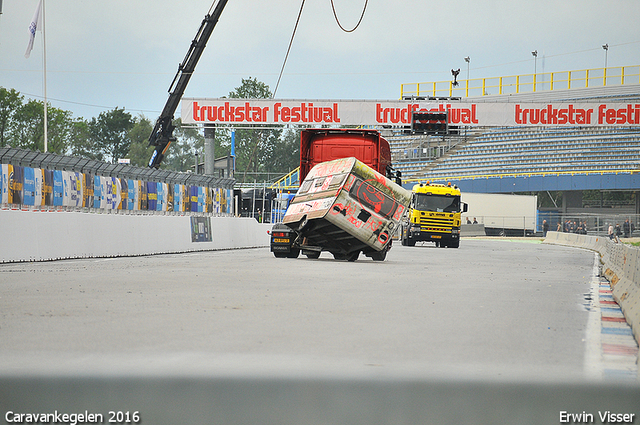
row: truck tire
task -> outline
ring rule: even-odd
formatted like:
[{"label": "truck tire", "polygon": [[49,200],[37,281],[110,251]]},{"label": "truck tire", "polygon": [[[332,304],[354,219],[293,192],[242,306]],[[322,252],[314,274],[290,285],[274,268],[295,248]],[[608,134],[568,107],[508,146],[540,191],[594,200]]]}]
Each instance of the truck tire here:
[{"label": "truck tire", "polygon": [[291,248],[290,252],[287,254],[287,258],[298,258],[298,257],[300,253],[300,249],[298,248]]},{"label": "truck tire", "polygon": [[305,251],[304,254],[310,259],[318,259],[321,253],[320,251]]},{"label": "truck tire", "polygon": [[388,251],[387,249],[383,249],[382,251],[372,253],[370,256],[374,261],[383,261],[387,258],[386,257]]},{"label": "truck tire", "polygon": [[351,262],[355,262],[358,258],[360,253],[360,251],[357,251],[351,254],[347,255],[347,261]]},{"label": "truck tire", "polygon": [[287,257],[289,253],[281,252],[275,252],[273,253],[276,258],[287,258]]}]

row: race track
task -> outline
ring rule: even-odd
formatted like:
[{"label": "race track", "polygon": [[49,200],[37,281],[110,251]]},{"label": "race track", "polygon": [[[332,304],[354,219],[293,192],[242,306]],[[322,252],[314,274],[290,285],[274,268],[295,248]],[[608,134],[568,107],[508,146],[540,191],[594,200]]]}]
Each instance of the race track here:
[{"label": "race track", "polygon": [[396,243],[384,262],[375,262],[363,256],[356,262],[336,261],[326,252],[318,259],[276,259],[266,248],[109,259],[94,259],[0,265],[0,367],[4,373],[95,373],[132,370],[149,374],[237,372],[251,374],[290,372],[374,373],[451,374],[478,377],[517,377],[582,378],[584,373],[587,312],[583,307],[585,293],[589,291],[595,254],[585,250],[521,241],[464,238],[459,249],[439,249],[430,244],[408,248]]}]

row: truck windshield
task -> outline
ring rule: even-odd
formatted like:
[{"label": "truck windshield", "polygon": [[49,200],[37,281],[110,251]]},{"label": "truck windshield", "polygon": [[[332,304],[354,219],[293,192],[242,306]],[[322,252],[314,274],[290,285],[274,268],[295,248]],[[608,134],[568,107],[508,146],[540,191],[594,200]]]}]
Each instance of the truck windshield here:
[{"label": "truck windshield", "polygon": [[458,196],[430,195],[417,193],[415,196],[415,209],[422,211],[447,212],[458,212],[460,209],[460,197]]}]

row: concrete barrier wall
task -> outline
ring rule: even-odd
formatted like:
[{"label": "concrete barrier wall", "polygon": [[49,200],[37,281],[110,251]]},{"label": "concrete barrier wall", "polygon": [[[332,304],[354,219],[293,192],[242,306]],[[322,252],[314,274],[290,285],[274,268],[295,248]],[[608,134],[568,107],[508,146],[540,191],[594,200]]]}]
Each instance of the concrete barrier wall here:
[{"label": "concrete barrier wall", "polygon": [[460,230],[460,237],[465,237],[486,236],[486,232],[485,229],[484,224],[462,224]]},{"label": "concrete barrier wall", "polygon": [[37,212],[2,210],[0,214],[0,234],[2,238],[0,245],[0,262],[44,261],[62,259],[143,255],[210,250],[261,247],[269,246],[269,237],[267,232],[271,225],[261,224],[250,218],[222,217],[206,217],[210,219],[212,240],[208,242],[192,242],[191,216],[99,214],[72,212]]},{"label": "concrete barrier wall", "polygon": [[613,241],[606,237],[554,232],[548,232],[544,243],[563,245],[593,250],[599,253],[603,267],[604,274],[611,284],[613,297],[620,306],[625,318],[632,328],[635,339],[640,345],[640,250],[632,246]]},{"label": "concrete barrier wall", "polygon": [[[599,415],[614,413],[614,422],[638,423],[638,401],[640,397],[640,387],[628,383],[516,382],[504,380],[464,380],[454,377],[365,377],[354,375],[333,375],[303,376],[292,374],[277,376],[251,376],[231,374],[224,376],[177,376],[173,373],[159,377],[134,375],[125,375],[15,377],[0,374],[0,423],[27,423],[24,419],[16,421],[16,413],[103,414],[104,420],[77,422],[106,424],[118,413],[128,415],[122,423],[153,425],[192,425],[213,424],[236,425],[433,425],[456,424],[496,425],[579,423],[601,423]],[[568,420],[569,414],[591,414],[593,419]]]}]

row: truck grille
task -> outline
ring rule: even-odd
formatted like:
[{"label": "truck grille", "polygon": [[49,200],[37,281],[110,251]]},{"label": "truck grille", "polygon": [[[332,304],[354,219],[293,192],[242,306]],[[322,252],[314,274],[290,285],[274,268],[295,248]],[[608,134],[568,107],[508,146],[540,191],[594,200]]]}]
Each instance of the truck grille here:
[{"label": "truck grille", "polygon": [[451,228],[454,226],[454,221],[453,217],[421,216],[419,221],[422,231],[435,232],[451,232]]}]

